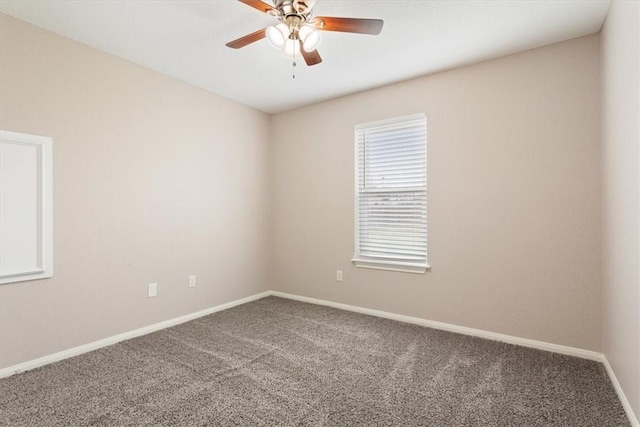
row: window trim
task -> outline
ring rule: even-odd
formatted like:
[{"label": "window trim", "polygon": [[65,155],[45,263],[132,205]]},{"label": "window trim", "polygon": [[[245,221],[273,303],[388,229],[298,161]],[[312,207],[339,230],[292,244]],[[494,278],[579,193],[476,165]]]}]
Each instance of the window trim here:
[{"label": "window trim", "polygon": [[357,266],[355,267],[371,269],[391,271],[411,273],[419,274],[423,274],[427,271],[430,271],[431,267],[429,264],[396,262],[388,261],[376,261],[353,258],[351,261]]},{"label": "window trim", "polygon": [[[365,123],[356,125],[354,129],[354,217],[354,256],[351,260],[357,267],[371,269],[410,273],[419,274],[423,274],[431,270],[428,254],[428,239],[427,242],[427,257],[425,263],[416,263],[400,261],[382,260],[375,260],[359,258],[359,203],[358,198],[359,194],[359,180],[357,174],[359,173],[358,162],[358,132],[362,129],[400,124],[411,121],[420,120],[424,120],[426,129],[426,113],[419,113],[410,115],[397,117],[383,120]],[[427,172],[427,161],[428,163],[426,136],[425,138],[425,175]],[[424,190],[428,195],[428,180],[426,180]],[[428,197],[425,200],[426,205],[425,210],[428,215]]]}]

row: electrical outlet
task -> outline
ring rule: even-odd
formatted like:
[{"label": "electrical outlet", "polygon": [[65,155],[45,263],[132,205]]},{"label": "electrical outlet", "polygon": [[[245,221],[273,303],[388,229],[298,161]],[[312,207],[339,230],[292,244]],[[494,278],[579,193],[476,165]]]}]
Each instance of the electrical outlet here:
[{"label": "electrical outlet", "polygon": [[188,286],[191,287],[196,287],[196,276],[194,275],[190,275],[192,276],[189,276]]},{"label": "electrical outlet", "polygon": [[338,282],[342,282],[343,280],[343,275],[341,270],[337,270],[336,279]]},{"label": "electrical outlet", "polygon": [[152,283],[148,285],[148,297],[156,297],[157,295],[157,283]]}]

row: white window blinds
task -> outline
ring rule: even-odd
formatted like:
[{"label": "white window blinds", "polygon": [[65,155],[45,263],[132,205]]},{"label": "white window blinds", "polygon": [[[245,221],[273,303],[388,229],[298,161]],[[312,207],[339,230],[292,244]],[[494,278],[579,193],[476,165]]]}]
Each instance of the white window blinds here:
[{"label": "white window blinds", "polygon": [[354,262],[359,266],[417,272],[424,272],[428,266],[427,255],[427,186],[426,163],[426,115],[421,114],[395,119],[355,126],[356,180],[356,252]]}]

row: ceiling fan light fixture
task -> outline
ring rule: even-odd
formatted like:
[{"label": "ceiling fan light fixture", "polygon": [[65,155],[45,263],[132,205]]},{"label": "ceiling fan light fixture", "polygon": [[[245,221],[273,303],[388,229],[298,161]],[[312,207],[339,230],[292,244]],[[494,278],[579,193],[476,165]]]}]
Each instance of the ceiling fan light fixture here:
[{"label": "ceiling fan light fixture", "polygon": [[302,46],[305,51],[310,52],[316,49],[319,45],[322,39],[322,35],[320,32],[309,26],[305,25],[300,28],[299,33],[300,40],[302,41]]},{"label": "ceiling fan light fixture", "polygon": [[328,31],[361,34],[379,35],[384,23],[382,19],[372,19],[320,16],[315,18],[312,10],[317,0],[237,0],[242,3],[269,15],[281,22],[277,25],[261,29],[227,43],[226,46],[233,49],[238,49],[266,38],[271,46],[282,51],[283,56],[292,60],[295,68],[297,58],[302,58],[307,66],[315,66],[323,61],[317,49],[322,39],[322,32]]},{"label": "ceiling fan light fixture", "polygon": [[267,27],[266,32],[266,36],[267,40],[271,46],[277,49],[280,49],[284,47],[289,35],[289,31],[287,26],[283,24],[279,24],[278,26],[271,26]]},{"label": "ceiling fan light fixture", "polygon": [[301,44],[299,40],[287,39],[284,48],[283,52],[283,56],[289,59],[297,59],[301,58],[300,46]]}]

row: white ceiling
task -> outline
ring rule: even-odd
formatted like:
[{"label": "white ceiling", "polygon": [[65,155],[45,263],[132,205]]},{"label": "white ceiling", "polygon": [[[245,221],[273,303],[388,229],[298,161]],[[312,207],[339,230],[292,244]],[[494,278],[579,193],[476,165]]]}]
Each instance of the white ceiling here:
[{"label": "white ceiling", "polygon": [[296,80],[292,80],[292,63],[262,40],[239,50],[227,48],[224,43],[274,23],[276,19],[234,0],[183,0],[179,1],[117,0],[0,0],[0,11],[80,42],[269,113],[273,113],[431,73],[593,33],[599,31],[609,8],[610,0],[532,0],[484,1],[318,0],[314,10],[316,16],[336,16],[384,19],[385,25],[379,36],[326,32],[318,49],[324,61],[310,68],[298,61]]}]

